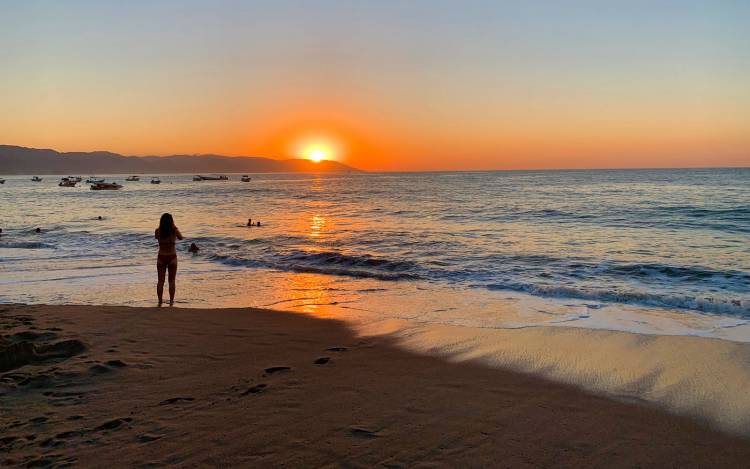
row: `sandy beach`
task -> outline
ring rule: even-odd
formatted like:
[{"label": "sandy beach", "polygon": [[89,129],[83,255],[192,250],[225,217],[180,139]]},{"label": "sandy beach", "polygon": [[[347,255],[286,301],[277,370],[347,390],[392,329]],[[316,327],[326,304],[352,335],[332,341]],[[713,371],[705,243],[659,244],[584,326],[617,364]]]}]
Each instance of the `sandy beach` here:
[{"label": "sandy beach", "polygon": [[652,406],[620,402],[524,374],[467,363],[458,364],[405,351],[387,337],[360,337],[341,322],[270,310],[232,309],[135,308],[100,306],[5,306],[0,307],[3,352],[0,361],[0,462],[6,466],[77,465],[83,467],[236,466],[438,467],[442,466],[553,467],[743,467],[750,457],[749,440],[713,430],[702,422],[662,412]]}]

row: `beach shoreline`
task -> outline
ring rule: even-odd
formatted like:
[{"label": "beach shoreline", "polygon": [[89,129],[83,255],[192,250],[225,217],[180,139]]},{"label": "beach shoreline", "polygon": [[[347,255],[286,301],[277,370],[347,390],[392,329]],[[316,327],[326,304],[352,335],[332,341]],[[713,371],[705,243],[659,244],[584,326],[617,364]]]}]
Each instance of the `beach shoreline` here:
[{"label": "beach shoreline", "polygon": [[750,440],[712,429],[705,421],[669,414],[650,405],[623,402],[533,375],[482,364],[482,354],[464,358],[462,362],[405,350],[404,337],[384,333],[360,334],[341,321],[270,310],[237,309],[140,308],[113,306],[0,305],[0,316],[5,344],[33,343],[32,353],[17,345],[12,359],[6,354],[0,379],[2,423],[1,461],[6,465],[74,463],[83,466],[233,465],[318,466],[336,463],[358,467],[427,465],[626,467],[640,466],[739,467],[750,458]]}]

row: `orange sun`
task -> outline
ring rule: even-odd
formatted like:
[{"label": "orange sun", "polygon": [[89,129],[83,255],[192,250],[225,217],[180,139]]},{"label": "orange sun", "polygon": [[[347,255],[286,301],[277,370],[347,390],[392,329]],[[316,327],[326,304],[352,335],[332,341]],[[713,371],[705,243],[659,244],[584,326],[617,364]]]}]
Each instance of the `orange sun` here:
[{"label": "orange sun", "polygon": [[290,153],[298,158],[306,159],[316,163],[329,160],[337,160],[341,158],[343,153],[343,148],[338,139],[332,138],[331,136],[319,134],[309,135],[296,139],[289,149]]},{"label": "orange sun", "polygon": [[330,159],[330,151],[320,146],[312,146],[304,150],[305,157],[310,160],[317,163],[323,160]]}]

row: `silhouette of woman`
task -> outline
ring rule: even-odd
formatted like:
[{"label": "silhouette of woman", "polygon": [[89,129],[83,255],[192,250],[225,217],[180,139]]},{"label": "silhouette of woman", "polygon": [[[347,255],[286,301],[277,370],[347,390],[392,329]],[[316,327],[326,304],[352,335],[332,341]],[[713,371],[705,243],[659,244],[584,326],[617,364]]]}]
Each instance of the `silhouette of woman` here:
[{"label": "silhouette of woman", "polygon": [[158,303],[160,307],[163,302],[163,290],[166,272],[168,271],[170,306],[173,305],[176,287],[177,258],[176,245],[176,240],[182,240],[183,236],[175,225],[172,215],[168,213],[164,213],[161,217],[159,226],[155,231],[155,237],[158,241],[159,245],[159,249],[157,257],[157,272],[158,276],[157,291]]}]

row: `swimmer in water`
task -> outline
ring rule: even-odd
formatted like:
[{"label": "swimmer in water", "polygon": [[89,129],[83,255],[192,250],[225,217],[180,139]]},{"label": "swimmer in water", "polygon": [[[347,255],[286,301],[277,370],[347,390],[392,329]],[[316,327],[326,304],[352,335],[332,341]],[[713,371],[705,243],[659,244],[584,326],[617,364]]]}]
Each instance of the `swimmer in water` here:
[{"label": "swimmer in water", "polygon": [[41,233],[41,228],[37,227],[35,230],[36,233]]},{"label": "swimmer in water", "polygon": [[248,218],[247,226],[249,227],[253,226],[252,223],[251,218]]},{"label": "swimmer in water", "polygon": [[192,253],[196,253],[199,252],[200,248],[194,243],[191,243],[191,244],[188,249],[188,252]]}]

